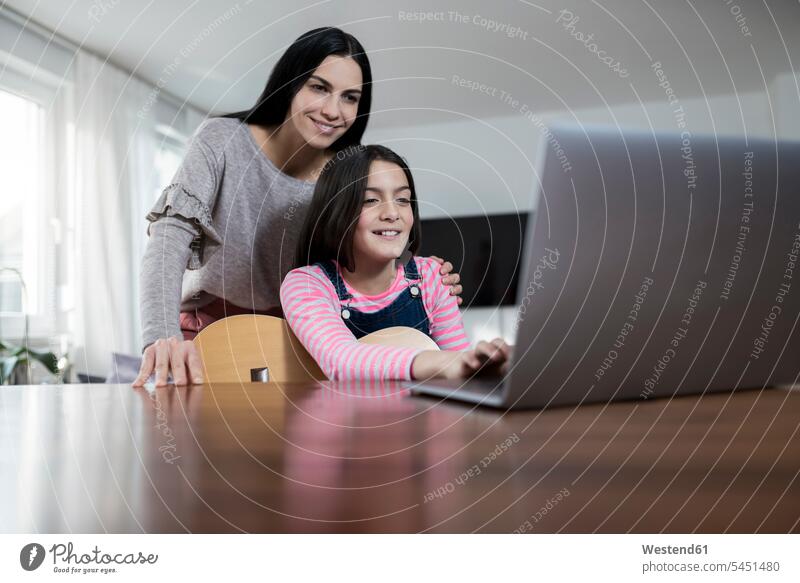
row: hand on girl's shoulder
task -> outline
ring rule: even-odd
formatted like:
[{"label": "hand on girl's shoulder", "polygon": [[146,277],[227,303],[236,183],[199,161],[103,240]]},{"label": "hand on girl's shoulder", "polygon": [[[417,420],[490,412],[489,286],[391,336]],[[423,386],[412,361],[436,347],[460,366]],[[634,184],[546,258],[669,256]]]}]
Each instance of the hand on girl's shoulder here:
[{"label": "hand on girl's shoulder", "polygon": [[431,257],[423,256],[415,256],[415,260],[419,271],[423,278],[436,276],[441,280],[440,270],[441,266],[436,260]]},{"label": "hand on girl's shoulder", "polygon": [[442,295],[449,294],[449,287],[443,281],[443,277],[440,272],[441,264],[436,260],[431,257],[417,256],[415,258],[418,270],[423,279],[423,282],[428,282],[436,293]]}]

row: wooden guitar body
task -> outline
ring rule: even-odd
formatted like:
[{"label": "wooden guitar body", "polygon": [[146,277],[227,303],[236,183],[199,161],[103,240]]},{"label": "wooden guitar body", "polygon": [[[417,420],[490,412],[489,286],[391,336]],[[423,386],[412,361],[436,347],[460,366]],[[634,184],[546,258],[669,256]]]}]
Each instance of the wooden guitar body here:
[{"label": "wooden guitar body", "polygon": [[[238,315],[219,320],[204,328],[194,340],[203,363],[206,382],[248,382],[268,380],[272,382],[306,382],[310,380],[326,380],[325,375],[283,319],[264,315]],[[372,333],[358,340],[363,343],[434,350],[440,349],[431,338],[418,330],[406,327],[391,327]],[[268,379],[263,371],[267,369]]]}]

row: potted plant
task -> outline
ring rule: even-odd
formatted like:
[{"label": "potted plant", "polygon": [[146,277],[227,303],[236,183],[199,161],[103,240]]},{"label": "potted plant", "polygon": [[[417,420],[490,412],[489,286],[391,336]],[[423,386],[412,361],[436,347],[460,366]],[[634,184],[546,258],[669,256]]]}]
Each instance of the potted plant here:
[{"label": "potted plant", "polygon": [[[31,384],[31,365],[34,361],[38,361],[51,373],[60,377],[60,373],[66,368],[66,359],[59,360],[53,352],[41,352],[30,349],[28,345],[29,332],[28,315],[25,311],[25,327],[22,346],[17,346],[5,343],[0,339],[0,384]],[[19,280],[22,288],[23,300],[27,304],[27,289],[21,273],[16,268],[0,267],[0,273],[5,271],[14,273]]]},{"label": "potted plant", "polygon": [[60,375],[59,360],[54,353],[34,351],[26,346],[14,346],[0,341],[0,384],[31,384],[31,365],[33,361],[39,361],[51,374]]}]

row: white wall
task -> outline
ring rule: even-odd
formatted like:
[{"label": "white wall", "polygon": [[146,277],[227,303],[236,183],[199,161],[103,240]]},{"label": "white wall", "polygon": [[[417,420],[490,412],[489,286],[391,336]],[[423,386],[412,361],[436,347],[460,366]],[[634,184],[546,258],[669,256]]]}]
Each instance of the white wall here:
[{"label": "white wall", "polygon": [[[421,199],[421,214],[425,218],[513,212],[530,209],[535,163],[542,131],[536,117],[532,120],[519,113],[507,116],[482,119],[472,119],[368,131],[364,143],[381,143],[398,151],[411,164]],[[786,118],[775,122],[783,138],[800,138],[800,116],[790,114],[798,111],[793,78],[774,84],[781,94],[769,101],[765,92],[755,92],[680,101],[692,133],[740,134],[746,131],[749,135],[772,136],[774,131],[770,114],[770,101],[776,114],[783,111]],[[672,109],[664,103],[626,104],[605,109],[535,112],[542,123],[561,122],[590,125],[618,125],[624,128],[669,131],[677,128]]]},{"label": "white wall", "polygon": [[770,85],[770,101],[777,123],[777,134],[780,139],[800,140],[800,82],[795,75],[784,74],[775,78]]},{"label": "white wall", "polygon": [[[521,103],[509,115],[478,120],[466,118],[443,123],[412,125],[397,129],[368,131],[364,143],[381,143],[396,150],[407,159],[412,168],[420,197],[422,218],[491,214],[526,211],[531,208],[536,162],[542,132],[540,123],[562,122],[591,125],[601,124],[641,130],[671,131],[677,128],[673,108],[665,101],[638,103],[582,110],[540,112],[537,117],[526,117]],[[680,100],[691,133],[743,134],[758,136],[800,140],[800,99],[794,76],[784,75],[773,80],[765,91]],[[468,333],[473,340],[498,335],[510,340],[514,315],[514,308],[473,308],[463,311]]]}]

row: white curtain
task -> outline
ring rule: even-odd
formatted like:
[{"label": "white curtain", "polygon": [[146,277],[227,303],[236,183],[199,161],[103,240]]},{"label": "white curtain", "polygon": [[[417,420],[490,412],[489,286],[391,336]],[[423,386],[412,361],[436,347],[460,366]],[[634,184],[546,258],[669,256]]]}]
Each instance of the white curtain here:
[{"label": "white curtain", "polygon": [[141,334],[138,310],[138,275],[144,234],[143,203],[158,187],[153,167],[156,146],[155,129],[151,107],[154,96],[152,87],[92,55],[78,51],[75,58],[73,99],[71,104],[74,133],[72,185],[74,200],[74,234],[68,250],[74,262],[75,311],[70,325],[76,350],[73,355],[76,370],[102,376],[109,370],[111,352],[138,354]]}]

